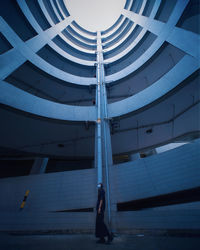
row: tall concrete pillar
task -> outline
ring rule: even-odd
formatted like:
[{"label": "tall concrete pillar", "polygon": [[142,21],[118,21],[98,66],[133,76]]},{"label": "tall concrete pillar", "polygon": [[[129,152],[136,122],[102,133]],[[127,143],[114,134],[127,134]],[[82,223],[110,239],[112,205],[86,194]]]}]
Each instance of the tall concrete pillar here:
[{"label": "tall concrete pillar", "polygon": [[97,31],[97,82],[96,93],[97,115],[97,119],[95,133],[96,133],[95,140],[96,149],[95,150],[95,159],[96,157],[95,163],[97,167],[97,172],[98,182],[102,182],[104,184],[106,191],[108,218],[109,226],[111,223],[111,205],[110,192],[109,169],[113,163],[110,131],[109,120],[107,112],[107,96],[105,83],[104,78],[105,78],[103,54],[101,40],[101,33]]}]

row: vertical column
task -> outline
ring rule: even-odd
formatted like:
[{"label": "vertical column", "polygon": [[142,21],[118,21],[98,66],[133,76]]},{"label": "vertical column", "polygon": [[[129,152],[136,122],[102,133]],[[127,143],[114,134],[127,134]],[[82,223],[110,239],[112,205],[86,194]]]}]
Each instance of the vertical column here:
[{"label": "vertical column", "polygon": [[[109,171],[109,167],[112,166],[112,149],[111,144],[110,129],[107,108],[107,96],[105,83],[104,79],[105,77],[103,60],[103,56],[101,40],[101,33],[97,31],[97,83],[96,94],[97,112],[97,116],[96,139],[96,147],[97,147],[96,151],[97,159],[96,161],[98,177],[98,182],[103,182],[106,187],[107,202],[108,212],[108,221],[111,225],[111,215],[110,196],[110,192]],[[105,177],[103,180],[103,176]]]},{"label": "vertical column", "polygon": [[103,182],[103,178],[102,161],[102,128],[101,124],[102,120],[101,103],[101,90],[102,80],[100,67],[101,63],[100,59],[101,47],[100,42],[98,37],[97,40],[97,66],[96,71],[97,81],[96,94],[97,112],[97,124],[96,133],[97,141],[96,139],[97,147],[96,153],[97,161],[96,160],[97,168],[97,173],[98,183],[102,183]]},{"label": "vertical column", "polygon": [[102,87],[102,92],[103,106],[102,110],[103,116],[102,128],[103,132],[103,156],[105,167],[106,184],[106,188],[108,212],[108,221],[111,228],[111,206],[110,187],[110,183],[109,176],[110,178],[109,170],[110,168],[113,164],[112,151],[111,138],[109,121],[107,109],[107,94],[106,89],[105,82],[103,82]]},{"label": "vertical column", "polygon": [[33,165],[31,170],[30,172],[31,176],[33,174],[40,174],[45,173],[46,167],[48,162],[48,158],[36,158]]}]

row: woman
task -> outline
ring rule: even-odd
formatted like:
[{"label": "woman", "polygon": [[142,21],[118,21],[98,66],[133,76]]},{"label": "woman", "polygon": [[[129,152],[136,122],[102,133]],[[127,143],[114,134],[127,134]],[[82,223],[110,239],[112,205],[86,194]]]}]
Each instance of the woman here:
[{"label": "woman", "polygon": [[[109,244],[113,239],[113,237],[109,232],[104,222],[105,201],[105,191],[104,191],[102,183],[99,183],[98,186],[98,196],[96,208],[97,213],[96,216],[96,223],[95,234],[97,238],[101,238],[96,242],[99,243],[105,243]],[[107,235],[107,242],[106,242],[104,237],[106,237]]]}]

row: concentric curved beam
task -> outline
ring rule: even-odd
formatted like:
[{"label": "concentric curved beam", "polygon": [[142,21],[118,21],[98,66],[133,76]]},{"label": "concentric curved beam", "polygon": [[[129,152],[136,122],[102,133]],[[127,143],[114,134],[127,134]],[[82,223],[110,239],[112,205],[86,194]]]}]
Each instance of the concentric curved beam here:
[{"label": "concentric curved beam", "polygon": [[95,54],[95,50],[93,49],[94,50],[87,49],[83,47],[82,48],[78,42],[77,44],[72,41],[63,34],[61,33],[58,35],[68,44],[77,50],[80,50],[78,51],[83,52],[89,54]]},{"label": "concentric curved beam", "polygon": [[115,34],[112,39],[103,43],[104,51],[104,52],[108,52],[113,50],[113,49],[117,47],[122,43],[123,43],[124,40],[127,39],[128,36],[132,33],[134,26],[134,25],[131,20],[128,20],[128,21],[125,26],[121,29],[121,31]]},{"label": "concentric curved beam", "polygon": [[83,36],[73,29],[73,28],[71,25],[67,27],[67,31],[77,39],[81,40],[80,41],[85,43],[89,45],[96,45],[97,41],[96,38],[91,39],[87,38],[84,36]]},{"label": "concentric curved beam", "polygon": [[[114,82],[127,76],[138,69],[154,55],[162,45],[165,41],[169,41],[173,45],[179,48],[184,49],[184,51],[190,51],[190,55],[194,55],[194,51],[198,51],[197,50],[194,45],[198,46],[199,39],[198,35],[185,30],[175,27],[176,23],[183,12],[188,2],[188,0],[181,1],[179,0],[176,5],[173,12],[170,17],[169,21],[165,25],[165,23],[147,18],[140,15],[137,16],[137,23],[146,28],[151,32],[159,36],[157,38],[153,43],[139,58],[127,67],[120,71],[112,75],[106,76],[106,83]],[[179,33],[183,39],[187,32],[186,40],[181,41],[176,34],[175,30],[180,30]],[[131,15],[138,15],[133,13],[127,12]],[[189,47],[187,46],[191,43],[192,46]],[[140,22],[139,20],[144,20]],[[181,35],[181,30],[183,31]],[[198,54],[195,52],[196,56]]]},{"label": "concentric curved beam", "polygon": [[[60,34],[61,37],[65,42],[69,44],[76,49],[81,51],[82,52],[89,53],[93,54],[95,52],[89,49],[87,49],[81,46],[81,41],[79,45],[80,45],[79,47],[76,43],[76,42],[69,41],[71,40],[62,34]],[[42,0],[38,0],[39,4],[40,4],[41,10],[42,10],[50,25],[53,26],[54,24],[50,15],[46,9],[44,4]]]},{"label": "concentric curved beam", "polygon": [[73,36],[75,35],[70,31],[68,27],[62,32],[65,37],[65,38],[67,42],[67,44],[70,40],[73,44],[77,45],[81,49],[83,48],[84,49],[86,53],[90,53],[90,51],[95,51],[96,49],[96,44],[91,44],[85,41],[81,41],[81,39],[76,37],[77,36]]},{"label": "concentric curved beam", "polygon": [[[105,76],[105,81],[108,86],[111,82],[114,85],[116,81],[124,78],[134,72],[145,64],[150,59],[151,59],[166,41],[176,47],[184,51],[187,55],[166,74],[151,86],[135,95],[121,101],[109,105],[109,116],[114,117],[124,115],[142,108],[150,104],[166,94],[180,84],[184,79],[195,71],[199,66],[199,56],[198,45],[200,41],[200,37],[198,34],[176,27],[175,26],[182,14],[189,1],[190,0],[178,0],[173,10],[167,23],[162,22],[154,19],[162,0],[156,0],[149,17],[143,16],[143,13],[148,0],[144,0],[139,6],[140,10],[137,10],[138,14],[131,11],[134,0],[127,1],[125,8],[122,12],[123,16],[118,19],[114,25],[104,32],[101,38],[105,39],[104,45],[107,45],[119,37],[119,41],[105,49],[103,52],[111,52],[119,47],[124,41],[129,39],[130,35],[134,32],[136,26],[142,27],[142,31],[138,35],[134,41],[122,51],[109,58],[104,60],[105,65],[112,63],[117,65],[130,52],[139,44],[144,36],[148,31],[157,37],[148,49],[137,59],[128,66],[113,74]],[[96,33],[87,31],[74,22],[73,18],[69,17],[62,21],[64,11],[61,7],[60,2],[57,0],[58,8],[53,0],[48,2],[52,7],[59,22],[55,26],[55,18],[52,18],[52,11],[48,12],[43,1],[37,0],[44,15],[52,27],[45,31],[43,31],[39,24],[32,15],[25,1],[16,0],[27,19],[35,30],[39,33],[37,36],[25,42],[21,40],[7,23],[1,17],[0,22],[0,28],[4,35],[14,48],[0,56],[1,61],[0,78],[3,80],[27,60],[28,60],[46,73],[64,81],[78,85],[96,85],[97,81],[96,76],[92,77],[82,77],[78,75],[82,65],[93,67],[96,61],[91,59],[85,60],[68,53],[51,40],[57,35],[65,42],[85,55],[94,56],[96,51],[85,47],[89,46],[89,39],[96,41]],[[77,63],[77,75],[66,72],[52,65],[40,57],[37,52],[46,45],[50,46],[58,55],[73,62]],[[119,29],[124,23],[127,18],[134,24],[127,33],[122,35],[124,29]],[[72,39],[67,37],[62,33],[65,29],[72,37]],[[188,67],[183,75],[181,67]],[[177,74],[172,75],[173,71]]]},{"label": "concentric curved beam", "polygon": [[63,20],[58,11],[56,8],[55,4],[54,4],[53,0],[49,0],[54,12],[59,20],[60,21],[62,21]]},{"label": "concentric curved beam", "polygon": [[[89,49],[87,49],[83,47],[82,47],[80,42],[80,44],[75,44],[77,43],[73,42],[68,38],[61,33],[62,34],[59,34],[62,39],[67,43],[76,49],[82,52],[94,54],[95,52]],[[51,18],[47,10],[46,9],[42,0],[38,0],[41,8],[50,25],[53,26],[54,24],[54,23]],[[72,19],[71,21],[73,21]],[[80,45],[79,47],[78,45],[79,45]]]},{"label": "concentric curved beam", "polygon": [[76,106],[60,104],[37,97],[15,87],[3,81],[0,81],[0,103],[35,115],[53,119],[63,120],[68,121],[96,121],[96,108],[92,106],[93,107]]},{"label": "concentric curved beam", "polygon": [[41,9],[45,16],[51,26],[55,25],[54,24],[54,23],[47,10],[45,7],[43,0],[37,0],[39,4]]},{"label": "concentric curved beam", "polygon": [[88,66],[94,66],[95,61],[91,61],[83,59],[81,59],[71,55],[62,49],[52,41],[51,40],[48,44],[51,48],[55,50],[58,54],[63,55],[61,56],[75,63]]},{"label": "concentric curved beam", "polygon": [[[144,36],[146,34],[147,30],[146,28],[143,28],[136,38],[135,38],[133,42],[128,45],[124,50],[114,56],[113,56],[110,58],[105,60],[104,62],[108,64],[108,63],[112,63],[118,60],[119,60],[126,55],[137,46]],[[161,0],[156,0],[156,1],[149,17],[151,19],[153,19],[154,18],[161,3]],[[138,23],[134,21],[133,25],[130,31],[129,30],[129,34],[125,37],[124,38],[118,46],[124,42],[127,38],[127,41],[129,37],[135,29],[138,24]],[[115,46],[112,46],[110,53],[111,51],[118,47],[114,45]],[[104,51],[107,52],[106,48]]]},{"label": "concentric curved beam", "polygon": [[141,109],[154,102],[168,93],[179,85],[183,81],[200,67],[199,62],[194,58],[192,56],[186,55],[179,63],[159,80],[154,84],[135,95],[125,99],[108,105],[108,111],[109,117],[116,117],[125,115],[129,113],[137,111]]},{"label": "concentric curved beam", "polygon": [[96,37],[97,36],[97,32],[94,32],[87,30],[81,26],[76,22],[74,20],[73,25],[75,26],[79,29],[78,30],[82,31],[84,34],[89,35],[93,37]]},{"label": "concentric curved beam", "polygon": [[117,37],[122,30],[124,30],[125,26],[127,25],[129,20],[123,16],[123,23],[122,21],[120,25],[118,25],[118,28],[110,35],[106,36],[103,38],[102,39],[103,44],[101,45],[104,45],[108,43]]},{"label": "concentric curved beam", "polygon": [[93,34],[89,34],[84,31],[83,30],[78,28],[77,23],[74,21],[73,21],[71,26],[72,26],[73,29],[78,33],[86,38],[91,39],[96,39],[96,33],[92,35]]},{"label": "concentric curved beam", "polygon": [[[108,37],[114,36],[113,35],[120,27],[123,23],[125,19],[126,18],[122,15],[121,15],[114,25],[110,28],[109,27],[109,31],[108,32],[104,31],[104,32],[103,31],[101,35],[102,39],[106,39]],[[105,32],[107,33],[103,33]]]},{"label": "concentric curved beam", "polygon": [[55,0],[59,10],[63,17],[63,18],[67,17],[60,5],[60,2],[57,0]]},{"label": "concentric curved beam", "polygon": [[[27,5],[25,1],[23,1],[17,0],[17,2],[23,13],[32,26],[36,31],[38,33],[44,32],[43,31],[42,29],[36,20],[35,19]],[[54,26],[56,25],[51,25]]]},{"label": "concentric curved beam", "polygon": [[[118,19],[113,25],[113,26],[108,29],[104,31],[103,31],[101,35],[102,39],[106,39],[104,38],[109,37],[113,35],[116,31],[122,24],[124,22],[125,18],[122,14]],[[125,3],[124,9],[126,7],[127,10],[131,10],[130,9],[132,5],[134,0],[128,0],[125,2],[129,2],[128,3],[127,7]]]},{"label": "concentric curved beam", "polygon": [[130,10],[130,9],[132,5],[134,0],[126,0],[126,2],[124,8],[125,9]]},{"label": "concentric curved beam", "polygon": [[[76,76],[63,71],[55,67],[48,63],[43,59],[35,53],[37,49],[37,51],[45,45],[46,41],[42,36],[37,36],[24,43],[3,19],[4,18],[0,18],[1,28],[9,42],[11,43],[14,48],[10,52],[6,53],[1,56],[1,65],[3,66],[0,70],[0,75],[1,79],[5,79],[6,77],[27,60],[31,62],[36,66],[43,70],[47,73],[59,79],[72,83],[79,85],[89,85],[96,84],[96,78],[82,77]],[[71,21],[69,16],[69,19],[67,19],[61,23],[57,24],[62,27]],[[18,51],[18,60],[12,60]],[[11,61],[11,65],[6,63],[7,61]],[[52,32],[52,30],[49,30],[50,35]],[[54,32],[52,35],[55,36]]]},{"label": "concentric curved beam", "polygon": [[[76,57],[71,55],[65,51],[63,51],[60,47],[56,45],[53,41],[49,40],[48,45],[58,53],[67,59],[72,61],[73,62],[83,65],[92,66],[94,66],[94,62],[77,58]],[[33,16],[25,1],[18,1],[18,3],[20,7],[27,19],[34,28],[40,34],[44,32],[40,26],[37,21]],[[59,30],[58,28],[57,30],[58,34],[53,33],[56,35],[61,35],[66,42],[66,39]],[[74,45],[74,44],[68,41],[73,47]],[[45,39],[46,41],[46,37],[45,36],[41,36]],[[76,46],[76,50],[78,48],[80,47]],[[45,35],[48,35],[46,31]],[[71,19],[71,23],[73,20],[74,19]],[[70,26],[70,23],[69,24]],[[89,52],[90,54],[90,51]]]}]

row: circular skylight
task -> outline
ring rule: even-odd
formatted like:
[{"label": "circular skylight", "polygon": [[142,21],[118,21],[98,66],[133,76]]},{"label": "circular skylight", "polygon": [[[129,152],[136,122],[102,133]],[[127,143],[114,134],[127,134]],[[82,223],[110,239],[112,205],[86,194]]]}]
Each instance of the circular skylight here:
[{"label": "circular skylight", "polygon": [[79,25],[86,29],[90,31],[102,31],[107,29],[113,25],[117,20],[120,16],[125,4],[126,0],[65,0],[65,3],[68,10],[70,14]]}]

